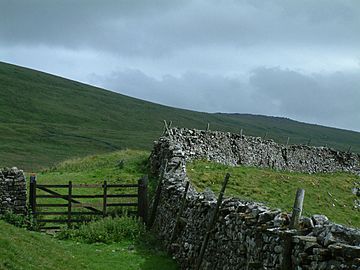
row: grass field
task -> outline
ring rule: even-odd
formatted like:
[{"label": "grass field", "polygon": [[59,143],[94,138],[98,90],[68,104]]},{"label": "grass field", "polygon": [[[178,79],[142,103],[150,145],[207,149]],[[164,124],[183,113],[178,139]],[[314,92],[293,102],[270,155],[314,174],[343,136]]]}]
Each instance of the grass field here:
[{"label": "grass field", "polygon": [[[100,243],[88,244],[80,241],[68,240],[58,240],[52,236],[37,232],[31,232],[8,224],[0,220],[0,269],[9,270],[54,269],[97,269],[101,270],[112,269],[137,270],[170,269],[177,269],[177,264],[163,252],[155,241],[148,242],[147,235],[139,240],[125,239],[115,243]],[[125,150],[107,154],[89,156],[85,158],[68,160],[37,174],[37,183],[63,184],[72,181],[79,184],[101,183],[106,179],[111,183],[133,183],[147,173],[147,165],[148,152],[135,150]],[[77,189],[78,194],[84,194],[81,192],[89,192],[82,189]],[[92,188],[91,192],[96,193],[100,191]]]},{"label": "grass field", "polygon": [[173,108],[140,100],[48,74],[0,62],[0,154],[0,167],[9,166],[15,166],[30,171],[34,171],[51,166],[61,161],[71,158],[116,151],[128,148],[151,150],[153,141],[162,134],[162,120],[173,120],[173,126],[205,129],[208,122],[211,129],[238,132],[242,129],[245,135],[266,136],[284,144],[289,136],[291,144],[307,143],[310,138],[313,145],[328,145],[346,151],[351,145],[353,151],[360,152],[360,133],[302,123],[282,118],[240,114],[211,114]]},{"label": "grass field", "polygon": [[193,184],[200,190],[209,187],[216,192],[219,192],[225,173],[229,172],[231,176],[226,192],[226,196],[232,196],[241,198],[246,200],[262,202],[272,208],[279,208],[290,212],[292,208],[297,188],[305,188],[304,215],[309,216],[313,214],[323,214],[329,217],[333,221],[338,223],[360,228],[360,211],[353,208],[353,203],[356,198],[351,191],[354,186],[354,182],[360,182],[360,177],[350,174],[345,173],[317,174],[309,175],[309,174],[278,171],[248,167],[229,167],[221,164],[204,161],[196,161],[187,165],[188,174]]},{"label": "grass field", "polygon": [[0,220],[0,270],[30,270],[34,269],[51,270],[66,270],[71,269],[75,270],[79,269],[104,270],[111,269],[132,270],[177,269],[176,264],[163,252],[141,243],[134,243],[133,241],[127,240],[118,243],[106,244],[101,243],[93,244],[89,244],[68,240],[58,240],[52,236],[15,227]]}]

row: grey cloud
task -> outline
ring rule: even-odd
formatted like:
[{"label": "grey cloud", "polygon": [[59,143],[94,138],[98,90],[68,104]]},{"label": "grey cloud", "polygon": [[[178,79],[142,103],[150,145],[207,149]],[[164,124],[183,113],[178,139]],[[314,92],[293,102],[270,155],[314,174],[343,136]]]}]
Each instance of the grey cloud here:
[{"label": "grey cloud", "polygon": [[[2,0],[0,4],[0,51],[4,60],[79,80],[92,83],[136,97],[173,106],[203,111],[242,112],[274,115],[290,117],[300,120],[360,130],[360,112],[358,108],[360,83],[359,73],[360,41],[360,5],[358,0],[305,0],[299,1],[277,0],[266,1],[260,0],[104,0],[58,0]],[[86,78],[87,74],[99,74]]]},{"label": "grey cloud", "polygon": [[234,109],[239,107],[245,111],[251,110],[251,104],[246,104],[245,100],[249,100],[243,84],[238,80],[215,75],[211,75],[195,72],[188,72],[178,77],[170,75],[165,75],[160,79],[156,79],[149,76],[138,70],[126,70],[121,72],[117,72],[107,77],[92,75],[91,77],[93,83],[119,92],[125,94],[155,102],[172,106],[203,111],[222,111],[226,107]]},{"label": "grey cloud", "polygon": [[72,48],[72,49],[89,48],[108,51],[122,55],[156,57],[169,55],[183,49],[217,45],[235,47],[250,46],[258,44],[276,44],[280,46],[289,45],[303,47],[311,44],[346,47],[358,51],[360,39],[356,32],[360,27],[360,6],[356,0],[316,1],[250,1],[246,0],[236,1],[225,0],[221,1],[168,1],[164,0],[150,1],[69,1],[50,1],[31,0],[27,1],[3,1],[0,5],[0,43],[12,45],[20,43],[39,44]]},{"label": "grey cloud", "polygon": [[128,70],[116,73],[106,78],[98,76],[93,78],[97,84],[127,94],[160,103],[178,107],[187,108],[210,112],[243,112],[291,117],[303,121],[352,129],[360,130],[360,111],[358,105],[360,98],[360,72],[339,72],[328,74],[313,74],[307,75],[299,72],[277,68],[266,68],[262,67],[252,71],[249,80],[244,82],[244,78],[235,77],[231,78],[227,77],[193,72],[189,72],[178,77],[167,75],[160,79],[153,78],[138,70]]},{"label": "grey cloud", "polygon": [[277,100],[278,109],[281,113],[290,117],[312,122],[318,122],[323,124],[342,127],[350,129],[353,128],[360,130],[360,111],[358,105],[360,98],[360,74],[359,70],[355,72],[338,72],[326,75],[322,74],[317,74],[305,75],[289,70],[282,70],[277,68],[271,69],[262,69],[255,70],[250,81],[255,90],[256,95],[261,97],[264,100]]}]

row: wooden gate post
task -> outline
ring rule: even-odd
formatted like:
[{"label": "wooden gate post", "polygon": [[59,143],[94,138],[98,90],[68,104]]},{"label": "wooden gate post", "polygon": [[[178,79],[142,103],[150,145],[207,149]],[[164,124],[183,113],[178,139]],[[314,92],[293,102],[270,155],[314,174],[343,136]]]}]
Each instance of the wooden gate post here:
[{"label": "wooden gate post", "polygon": [[32,214],[35,215],[36,209],[36,175],[34,174],[33,173],[30,177],[30,181],[29,198],[29,202]]},{"label": "wooden gate post", "polygon": [[138,180],[138,215],[147,226],[148,220],[148,178],[146,175]]},{"label": "wooden gate post", "polygon": [[107,214],[107,181],[105,180],[103,184],[103,216],[104,218]]},{"label": "wooden gate post", "polygon": [[72,203],[72,183],[73,182],[69,181],[68,188],[68,209],[67,224],[69,228],[71,224],[71,219]]}]

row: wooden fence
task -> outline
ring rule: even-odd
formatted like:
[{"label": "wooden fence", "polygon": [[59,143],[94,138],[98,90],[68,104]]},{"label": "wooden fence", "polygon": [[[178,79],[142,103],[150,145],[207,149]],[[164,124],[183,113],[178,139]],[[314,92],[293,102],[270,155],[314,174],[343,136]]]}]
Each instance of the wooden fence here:
[{"label": "wooden fence", "polygon": [[[57,229],[61,226],[43,226],[47,223],[67,224],[69,226],[74,223],[85,222],[91,221],[96,216],[106,216],[116,207],[122,207],[125,213],[135,214],[139,217],[146,223],[148,214],[147,181],[147,177],[140,178],[136,184],[108,184],[106,180],[101,184],[74,184],[70,181],[66,184],[37,184],[35,176],[30,176],[30,182],[29,201],[31,210],[35,218],[41,229]],[[94,194],[76,194],[78,189],[92,189],[100,193]],[[57,216],[58,218],[49,219],[49,216]],[[65,200],[64,203],[58,201],[60,200]],[[117,201],[112,201],[117,198]]]}]

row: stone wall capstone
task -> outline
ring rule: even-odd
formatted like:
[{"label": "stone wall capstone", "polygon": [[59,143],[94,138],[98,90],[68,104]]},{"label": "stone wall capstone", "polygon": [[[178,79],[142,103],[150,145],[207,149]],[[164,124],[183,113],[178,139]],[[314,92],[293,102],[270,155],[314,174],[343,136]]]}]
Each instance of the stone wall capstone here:
[{"label": "stone wall capstone", "polygon": [[[210,190],[199,193],[191,185],[186,199],[186,206],[178,232],[173,242],[170,241],[185,186],[185,182],[189,180],[186,171],[186,162],[197,159],[206,159],[229,165],[241,165],[265,167],[283,170],[306,172],[310,173],[344,171],[360,174],[359,155],[340,152],[330,149],[305,146],[282,146],[269,140],[263,141],[259,138],[241,136],[236,134],[173,128],[156,142],[150,158],[153,174],[160,175],[166,159],[168,164],[163,176],[163,187],[153,229],[180,264],[181,269],[195,269],[196,262],[211,214],[215,207],[217,200],[215,194]],[[215,227],[211,234],[209,243],[201,269],[242,269],[247,270],[274,269],[351,269],[360,270],[360,231],[330,222],[325,216],[317,215],[301,219],[300,230],[289,230],[289,223],[291,215],[278,209],[270,209],[260,203],[243,201],[236,198],[225,198],[221,206],[219,216]]]},{"label": "stone wall capstone", "polygon": [[10,169],[6,168],[0,170],[0,215],[8,211],[19,214],[26,214],[26,179],[23,171],[14,167]]}]

